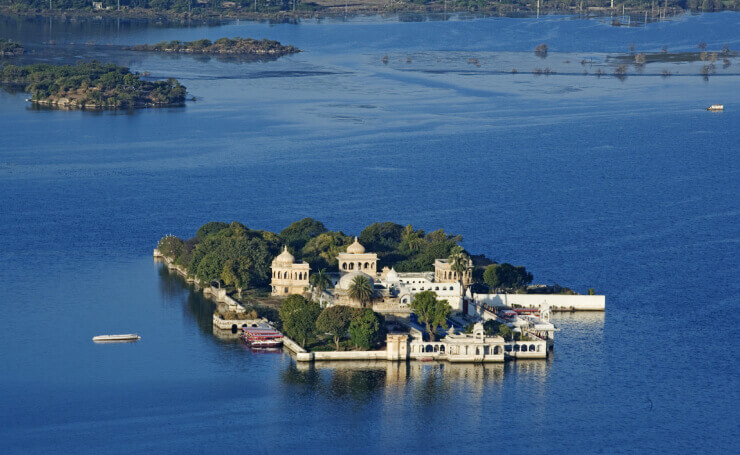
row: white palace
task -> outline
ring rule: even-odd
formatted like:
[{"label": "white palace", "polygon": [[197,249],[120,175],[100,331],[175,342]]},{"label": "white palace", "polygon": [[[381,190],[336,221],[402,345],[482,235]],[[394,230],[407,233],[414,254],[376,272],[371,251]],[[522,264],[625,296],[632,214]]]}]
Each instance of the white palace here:
[{"label": "white palace", "polygon": [[[439,299],[447,300],[454,312],[462,312],[463,306],[458,273],[451,269],[451,265],[447,259],[435,259],[433,271],[401,273],[386,267],[378,272],[378,258],[376,253],[367,252],[356,237],[354,243],[337,256],[339,272],[332,275],[333,289],[326,290],[322,297],[330,305],[360,306],[360,304],[349,297],[349,288],[355,276],[366,276],[373,285],[374,295],[370,304],[373,310],[379,313],[394,314],[408,314],[413,296],[418,292],[431,290],[435,292]],[[309,290],[309,265],[305,262],[298,262],[286,249],[272,261],[272,296],[285,296],[291,294],[306,294]],[[463,277],[463,284],[468,285],[472,280],[472,261],[468,261],[468,268]]]}]

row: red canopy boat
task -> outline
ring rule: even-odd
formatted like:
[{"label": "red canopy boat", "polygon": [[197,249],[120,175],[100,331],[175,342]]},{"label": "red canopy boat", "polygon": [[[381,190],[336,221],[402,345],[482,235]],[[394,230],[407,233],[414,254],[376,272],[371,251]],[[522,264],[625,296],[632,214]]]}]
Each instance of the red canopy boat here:
[{"label": "red canopy boat", "polygon": [[283,335],[278,331],[269,327],[244,327],[241,337],[242,341],[254,348],[268,348],[281,346],[283,342]]}]

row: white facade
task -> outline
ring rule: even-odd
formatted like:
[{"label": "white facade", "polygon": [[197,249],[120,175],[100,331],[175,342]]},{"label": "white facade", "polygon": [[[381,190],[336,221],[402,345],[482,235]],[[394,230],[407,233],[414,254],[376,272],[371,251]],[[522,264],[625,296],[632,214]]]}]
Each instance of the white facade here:
[{"label": "white facade", "polygon": [[461,297],[460,284],[456,282],[439,283],[434,280],[434,272],[399,273],[392,269],[385,277],[380,280],[380,284],[384,285],[387,289],[393,289],[397,291],[400,305],[409,305],[416,293],[424,291],[433,291],[437,294],[437,298],[443,300],[447,300],[454,312],[459,312],[463,310]]}]

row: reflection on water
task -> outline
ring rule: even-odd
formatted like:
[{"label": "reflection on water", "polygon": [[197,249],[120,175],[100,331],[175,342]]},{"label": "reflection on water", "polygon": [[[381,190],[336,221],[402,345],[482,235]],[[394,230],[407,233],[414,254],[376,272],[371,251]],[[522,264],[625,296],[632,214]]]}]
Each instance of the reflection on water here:
[{"label": "reflection on water", "polygon": [[284,383],[295,386],[300,393],[316,394],[334,398],[348,397],[358,401],[370,400],[377,393],[381,392],[388,395],[406,395],[419,404],[430,405],[440,401],[453,400],[462,392],[479,398],[495,389],[500,389],[506,374],[514,374],[544,384],[550,365],[548,361],[522,361],[505,364],[457,364],[442,362],[420,362],[416,361],[402,362],[370,361],[328,361],[324,362],[304,363],[290,362],[282,373],[281,377]]},{"label": "reflection on water", "polygon": [[194,285],[186,282],[183,277],[175,272],[169,270],[162,262],[157,264],[157,269],[159,277],[159,290],[165,301],[171,301],[185,303],[182,307],[188,317],[193,319],[199,328],[204,333],[211,334],[213,325],[213,313],[216,308],[215,303],[203,296],[202,293],[196,290]]}]

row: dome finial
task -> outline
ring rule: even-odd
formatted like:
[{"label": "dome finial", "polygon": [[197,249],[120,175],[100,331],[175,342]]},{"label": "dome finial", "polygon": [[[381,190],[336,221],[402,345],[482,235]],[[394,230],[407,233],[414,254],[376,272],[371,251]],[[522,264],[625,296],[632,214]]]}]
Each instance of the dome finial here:
[{"label": "dome finial", "polygon": [[347,253],[354,254],[361,254],[365,253],[365,249],[359,242],[358,237],[355,236],[355,238],[354,243],[350,245],[347,249]]}]

